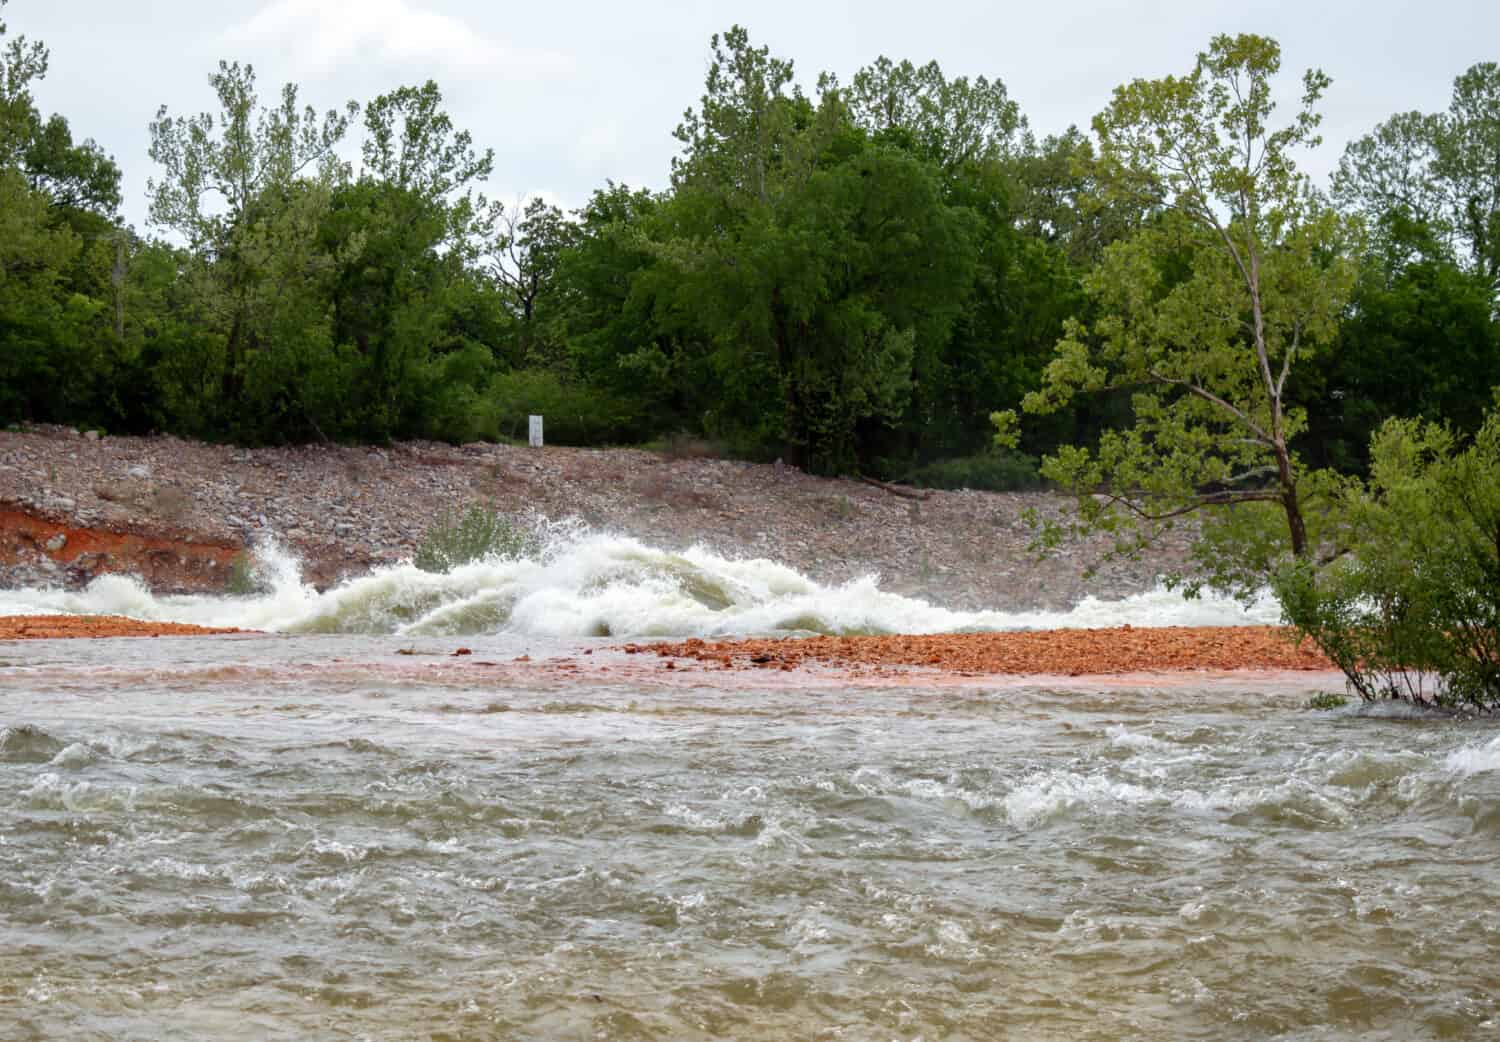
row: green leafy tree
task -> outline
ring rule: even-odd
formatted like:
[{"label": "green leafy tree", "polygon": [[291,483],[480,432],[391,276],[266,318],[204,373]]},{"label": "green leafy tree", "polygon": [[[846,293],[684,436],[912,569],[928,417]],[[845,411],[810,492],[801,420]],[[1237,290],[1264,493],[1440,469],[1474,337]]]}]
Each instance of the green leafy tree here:
[{"label": "green leafy tree", "polygon": [[578,238],[577,228],[557,207],[535,198],[500,214],[497,232],[487,253],[488,270],[506,300],[518,324],[519,342],[514,354],[524,365],[558,369],[567,369],[566,343],[563,337],[558,268],[564,254]]},{"label": "green leafy tree", "polygon": [[1308,459],[1349,472],[1367,472],[1371,437],[1387,417],[1404,416],[1446,423],[1459,435],[1474,435],[1484,418],[1490,388],[1500,384],[1500,324],[1494,312],[1492,288],[1483,276],[1444,258],[1411,261],[1393,272],[1376,263],[1365,266],[1335,339],[1297,390],[1297,401],[1308,412],[1309,426],[1302,440]]},{"label": "green leafy tree", "polygon": [[[1258,36],[1216,37],[1188,75],[1123,85],[1093,125],[1100,141],[1100,177],[1104,190],[1162,202],[1162,214],[1130,238],[1111,245],[1084,284],[1098,317],[1070,323],[1040,390],[1027,397],[1026,409],[1045,414],[1083,394],[1114,388],[1133,388],[1133,424],[1102,436],[1096,449],[1066,447],[1045,462],[1045,475],[1079,494],[1078,524],[1117,533],[1121,550],[1137,547],[1177,519],[1211,506],[1238,506],[1209,520],[1201,562],[1216,583],[1230,587],[1257,587],[1278,553],[1309,557],[1318,546],[1307,503],[1323,491],[1324,479],[1308,481],[1291,445],[1306,419],[1287,396],[1314,349],[1330,340],[1353,281],[1353,266],[1345,258],[1347,223],[1321,207],[1292,160],[1295,149],[1317,143],[1315,104],[1329,81],[1317,70],[1304,75],[1302,103],[1289,123],[1273,127],[1273,80],[1282,62],[1276,42]],[[1013,416],[997,415],[1003,434]]]},{"label": "green leafy tree", "polygon": [[[302,366],[288,364],[289,357],[308,358],[327,343],[326,315],[304,329],[308,344],[288,343],[286,335],[298,336],[296,323],[318,315],[314,301],[325,273],[321,264],[309,270],[284,263],[283,258],[307,256],[317,225],[308,208],[328,200],[333,187],[348,178],[347,166],[333,152],[359,107],[353,102],[320,115],[310,106],[299,106],[297,86],[284,85],[277,105],[266,107],[258,97],[253,66],[223,62],[209,80],[220,105],[220,113],[174,118],[163,105],[150,127],[150,157],[163,169],[147,183],[151,223],[180,235],[199,269],[190,275],[191,283],[205,298],[200,309],[223,339],[218,410],[222,424],[250,423],[261,437],[279,429],[270,417],[247,410],[247,387],[257,382],[255,397],[264,398],[266,374],[279,371],[289,378]],[[273,351],[277,356],[257,361],[261,351]]]},{"label": "green leafy tree", "polygon": [[67,119],[54,114],[45,121],[37,119],[33,125],[31,137],[22,159],[31,187],[47,196],[54,207],[66,212],[84,212],[108,219],[116,213],[121,200],[120,184],[121,174],[119,166],[90,139],[75,145]]},{"label": "green leafy tree", "polygon": [[441,89],[430,79],[420,87],[406,86],[377,97],[365,109],[366,136],[361,151],[368,176],[430,199],[445,199],[471,191],[474,183],[489,176],[493,168],[493,150],[475,151],[469,131],[455,129],[450,116],[443,110]]},{"label": "green leafy tree", "polygon": [[479,434],[478,395],[491,370],[489,347],[464,336],[455,314],[472,303],[474,275],[470,268],[494,218],[491,209],[475,187],[492,172],[493,154],[475,150],[470,132],[456,128],[443,108],[440,88],[430,80],[421,87],[403,87],[374,99],[364,110],[363,167],[359,181],[335,188],[317,233],[332,268],[327,298],[333,312],[334,372],[343,372],[341,433],[371,440],[416,436],[470,438]]},{"label": "green leafy tree", "polygon": [[708,338],[696,321],[696,311],[679,267],[665,258],[674,225],[671,195],[612,184],[596,192],[576,214],[570,245],[559,253],[554,303],[561,308],[570,366],[579,380],[613,406],[617,416],[631,417],[630,426],[646,435],[681,429],[700,431],[704,416],[721,398],[717,381],[710,369]]},{"label": "green leafy tree", "polygon": [[1146,192],[1105,192],[1100,180],[1099,159],[1092,140],[1073,126],[1062,133],[1037,141],[1028,135],[1021,151],[1007,162],[1007,169],[1015,183],[1013,209],[1018,230],[1061,251],[1075,270],[1085,271],[1101,261],[1105,247],[1134,233],[1163,203]]},{"label": "green leafy tree", "polygon": [[[1017,153],[1027,123],[1000,79],[957,77],[949,80],[935,61],[917,67],[909,61],[894,62],[883,56],[854,75],[848,88],[841,92],[853,122],[874,135],[909,142],[918,154],[951,172],[970,164],[1001,161]],[[826,92],[839,89],[835,79],[825,75],[820,88]]]},{"label": "green leafy tree", "polygon": [[673,228],[658,253],[680,276],[673,303],[703,332],[720,392],[717,408],[704,421],[714,432],[767,451],[777,447],[795,463],[824,471],[857,467],[862,426],[896,424],[910,403],[915,362],[927,342],[945,340],[973,276],[974,254],[972,223],[946,201],[937,169],[898,147],[877,142],[851,122],[840,92],[828,86],[814,106],[792,83],[792,64],[750,45],[747,33],[737,28],[713,40],[714,53],[700,109],[688,113],[677,133],[685,148],[674,169]]},{"label": "green leafy tree", "polygon": [[1335,176],[1335,193],[1345,207],[1365,213],[1378,232],[1391,266],[1424,256],[1450,257],[1487,280],[1494,291],[1500,291],[1500,63],[1478,63],[1456,78],[1448,111],[1439,114],[1399,113],[1347,147]]},{"label": "green leafy tree", "polygon": [[[0,48],[0,166],[19,168],[34,135],[36,111],[32,86],[46,76],[50,58],[49,52],[43,43],[17,35]],[[0,19],[0,42],[9,30],[4,21]],[[7,0],[0,0],[0,11],[4,8]]]},{"label": "green leafy tree", "polygon": [[151,222],[180,234],[193,249],[223,251],[232,248],[234,237],[253,221],[252,209],[268,190],[286,187],[309,171],[321,173],[325,181],[336,182],[345,171],[333,150],[347,131],[349,121],[358,111],[358,104],[349,101],[343,111],[330,110],[321,116],[310,106],[298,106],[298,87],[289,83],[283,87],[278,105],[266,108],[258,97],[253,66],[220,61],[218,72],[208,78],[220,105],[220,113],[174,118],[163,105],[150,126],[150,157],[163,168],[161,176],[147,181]]},{"label": "green leafy tree", "polygon": [[0,419],[53,420],[87,417],[92,383],[100,364],[91,334],[104,305],[67,289],[67,271],[79,252],[81,242],[69,229],[51,224],[47,197],[30,189],[22,173],[0,167],[0,346]]},{"label": "green leafy tree", "polygon": [[[49,52],[42,43],[15,37],[0,47],[0,346],[0,418],[97,422],[103,419],[100,402],[115,360],[108,316],[109,279],[93,247],[116,232],[112,212],[118,201],[118,169],[91,143],[74,147],[63,117],[44,120],[34,105],[33,86],[48,72]],[[0,42],[9,28],[0,20]]]}]

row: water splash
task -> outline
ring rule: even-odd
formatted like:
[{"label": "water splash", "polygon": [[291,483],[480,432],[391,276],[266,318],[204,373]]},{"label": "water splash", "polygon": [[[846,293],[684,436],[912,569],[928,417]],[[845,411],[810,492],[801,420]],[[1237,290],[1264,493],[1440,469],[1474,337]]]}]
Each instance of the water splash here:
[{"label": "water splash", "polygon": [[1500,771],[1500,736],[1480,746],[1466,747],[1454,751],[1447,756],[1443,765],[1452,775],[1465,776]]},{"label": "water splash", "polygon": [[384,567],[321,592],[303,581],[296,558],[272,542],[257,551],[257,571],[266,591],[252,596],[156,595],[132,577],[102,576],[81,591],[27,589],[0,591],[0,614],[114,614],[143,619],[285,632],[460,635],[507,632],[543,636],[669,637],[811,632],[840,635],[906,633],[911,634],[1116,626],[1229,625],[1277,622],[1278,610],[1269,596],[1246,608],[1234,601],[1209,597],[1191,600],[1162,588],[1113,602],[1089,597],[1068,611],[953,611],[930,602],[884,591],[873,574],[842,585],[823,585],[787,566],[765,559],[731,559],[699,546],[673,553],[629,537],[599,533],[575,524],[546,528],[543,551],[531,558],[485,558],[436,575],[406,563]]}]

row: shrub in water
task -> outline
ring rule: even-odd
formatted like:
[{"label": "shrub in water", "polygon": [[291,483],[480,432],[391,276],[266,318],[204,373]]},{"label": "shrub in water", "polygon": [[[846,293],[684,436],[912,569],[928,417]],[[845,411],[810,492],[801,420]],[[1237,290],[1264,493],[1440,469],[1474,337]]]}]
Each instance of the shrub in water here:
[{"label": "shrub in water", "polygon": [[1421,704],[1500,708],[1500,414],[1491,414],[1472,443],[1460,451],[1449,429],[1412,420],[1389,420],[1372,441],[1372,471],[1368,488],[1351,494],[1336,508],[1342,515],[1340,548],[1348,552],[1321,570],[1302,563],[1285,568],[1273,583],[1288,620],[1322,648],[1346,675],[1352,688],[1365,698],[1397,697]]},{"label": "shrub in water", "polygon": [[463,564],[488,557],[517,558],[534,554],[539,548],[539,541],[533,532],[491,509],[475,504],[459,515],[451,513],[445,515],[427,530],[412,562],[423,571],[441,573]]}]

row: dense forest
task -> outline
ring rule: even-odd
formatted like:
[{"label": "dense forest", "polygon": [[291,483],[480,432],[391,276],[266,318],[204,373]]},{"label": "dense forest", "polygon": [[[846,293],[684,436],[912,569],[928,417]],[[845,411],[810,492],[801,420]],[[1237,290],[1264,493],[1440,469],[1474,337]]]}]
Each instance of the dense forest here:
[{"label": "dense forest", "polygon": [[[1014,449],[994,449],[991,416],[1037,391],[1070,322],[1087,329],[1110,300],[1086,288],[1121,243],[1173,234],[1171,201],[1153,191],[1106,191],[1100,137],[1075,129],[1039,140],[999,79],[950,77],[936,65],[879,59],[844,82],[824,73],[808,95],[785,61],[734,28],[713,39],[704,94],[675,130],[681,147],[663,189],[608,183],[571,214],[537,201],[509,208],[481,195],[494,158],[446,114],[433,81],[319,112],[291,85],[266,93],[249,65],[223,62],[210,78],[218,110],[194,115],[165,104],[149,127],[149,234],[121,221],[120,167],[60,116],[38,112],[31,89],[48,71],[44,45],[9,36],[0,73],[0,424],[44,422],[242,442],[501,439],[522,434],[527,413],[545,414],[549,440],[574,444],[633,443],[679,433],[712,439],[731,452],[827,472],[930,478],[955,461],[974,483],[1021,483],[1036,474],[1029,460],[1131,422],[1133,398],[1121,389],[1077,398],[1028,420]],[[1460,73],[1446,112],[1397,114],[1348,146],[1331,185],[1311,195],[1345,230],[1317,247],[1348,270],[1349,289],[1290,393],[1306,421],[1295,433],[1297,453],[1312,464],[1362,474],[1372,433],[1389,414],[1447,421],[1458,434],[1478,430],[1500,377],[1500,68],[1485,63]],[[1152,254],[1160,279],[1190,270],[1186,247]]]}]

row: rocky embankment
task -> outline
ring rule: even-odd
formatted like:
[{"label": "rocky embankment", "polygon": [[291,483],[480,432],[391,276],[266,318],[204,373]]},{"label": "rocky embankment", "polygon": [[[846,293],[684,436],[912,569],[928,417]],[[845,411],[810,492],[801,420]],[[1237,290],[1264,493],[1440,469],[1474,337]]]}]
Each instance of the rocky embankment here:
[{"label": "rocky embankment", "polygon": [[98,437],[60,428],[0,433],[0,585],[80,585],[108,572],[136,573],[159,591],[211,591],[225,588],[241,553],[271,536],[302,558],[306,580],[321,586],[410,556],[435,518],[477,502],[517,515],[569,518],[670,549],[702,544],[729,556],[770,558],[831,584],[878,571],[884,588],[962,608],[1067,607],[1088,593],[1113,598],[1146,589],[1184,558],[1185,536],[1140,560],[1110,564],[1086,582],[1082,571],[1102,554],[1103,542],[1071,546],[1043,563],[1029,555],[1025,508],[1055,514],[1068,508],[1064,497],[1043,493],[934,492],[920,501],[855,481],[813,477],[788,467],[638,450],[405,443],[387,447],[310,446],[252,449],[194,443],[166,437]]}]

